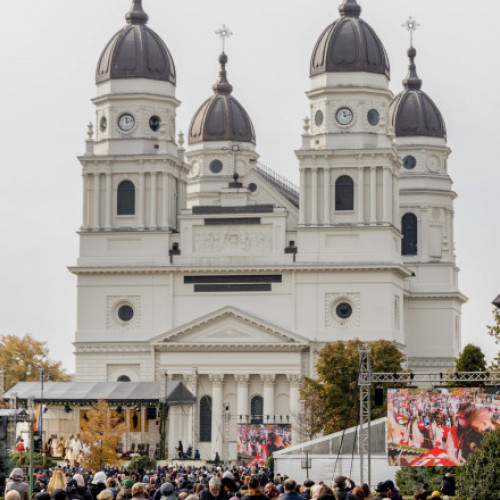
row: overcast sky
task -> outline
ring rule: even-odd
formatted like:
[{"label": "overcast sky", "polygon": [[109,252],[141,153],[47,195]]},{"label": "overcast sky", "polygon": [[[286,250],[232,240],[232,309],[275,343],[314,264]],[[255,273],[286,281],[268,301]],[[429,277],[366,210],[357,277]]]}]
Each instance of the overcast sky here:
[{"label": "overcast sky", "polygon": [[[0,84],[1,107],[0,112],[1,162],[0,175],[0,333],[22,335],[28,332],[49,343],[52,358],[61,359],[70,371],[74,371],[73,343],[76,320],[76,279],[65,268],[75,264],[78,253],[77,230],[81,223],[81,187],[80,166],[75,156],[83,153],[86,125],[95,115],[90,99],[95,95],[94,72],[100,53],[113,34],[122,27],[132,0],[20,0],[4,4],[0,18],[1,75]],[[401,26],[410,14],[421,24],[415,36],[418,75],[424,80],[423,89],[434,99],[445,118],[452,155],[448,166],[457,192],[455,230],[461,291],[471,299],[463,308],[463,344],[474,341],[491,357],[498,348],[486,334],[486,325],[491,322],[492,301],[500,292],[499,170],[500,128],[500,32],[498,25],[500,2],[494,0],[359,0],[363,8],[362,16],[375,29],[385,46],[391,62],[392,89],[396,94],[406,73],[409,35]],[[175,60],[178,80],[177,96],[181,101],[176,128],[187,131],[193,113],[211,93],[211,86],[216,78],[220,42],[213,32],[224,23],[235,33],[227,45],[229,78],[235,95],[246,108],[254,123],[262,162],[298,183],[298,164],[293,151],[299,147],[303,119],[307,112],[308,68],[312,49],[323,29],[338,16],[338,0],[142,0],[150,19],[149,24],[165,41]]]}]

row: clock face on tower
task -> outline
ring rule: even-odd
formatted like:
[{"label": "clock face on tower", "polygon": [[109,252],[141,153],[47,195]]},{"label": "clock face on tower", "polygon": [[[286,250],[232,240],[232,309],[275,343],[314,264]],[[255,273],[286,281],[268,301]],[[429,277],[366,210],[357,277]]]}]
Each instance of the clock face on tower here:
[{"label": "clock face on tower", "polygon": [[346,126],[350,124],[353,120],[354,116],[352,110],[346,107],[341,107],[343,108],[338,109],[336,113],[336,119],[339,124],[343,126]]},{"label": "clock face on tower", "polygon": [[134,128],[135,124],[135,119],[131,114],[125,113],[120,116],[118,120],[118,125],[121,130],[125,132],[129,132]]}]

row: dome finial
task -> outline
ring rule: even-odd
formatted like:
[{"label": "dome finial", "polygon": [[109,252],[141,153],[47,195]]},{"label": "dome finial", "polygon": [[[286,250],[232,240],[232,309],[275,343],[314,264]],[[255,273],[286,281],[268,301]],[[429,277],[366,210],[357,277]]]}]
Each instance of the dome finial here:
[{"label": "dome finial", "polygon": [[420,90],[422,85],[422,80],[418,76],[416,70],[415,59],[417,52],[413,46],[408,49],[408,56],[410,60],[408,76],[403,80],[403,84],[406,89],[413,90]]},{"label": "dome finial", "polygon": [[125,18],[128,24],[147,24],[149,17],[144,11],[142,7],[142,0],[133,0],[132,6],[128,13],[126,14]]},{"label": "dome finial", "polygon": [[344,0],[342,4],[340,5],[339,10],[341,15],[344,16],[359,17],[361,12],[361,8],[358,4],[356,0]]},{"label": "dome finial", "polygon": [[228,59],[227,55],[223,51],[219,57],[220,69],[218,78],[216,82],[213,86],[213,90],[217,93],[230,94],[233,89],[232,85],[228,82],[227,77],[226,66]]},{"label": "dome finial", "polygon": [[230,38],[233,34],[229,28],[223,23],[223,26],[214,33],[220,37],[222,41],[222,52],[219,57],[219,62],[221,66],[218,79],[213,88],[216,93],[226,93],[228,94],[232,92],[233,88],[229,83],[227,79],[227,75],[225,67],[227,63],[228,59],[227,55],[225,53],[225,47],[226,39]]},{"label": "dome finial", "polygon": [[417,52],[413,45],[413,35],[416,30],[420,25],[410,16],[406,22],[401,26],[407,30],[410,34],[410,47],[407,53],[410,60],[408,76],[403,80],[403,84],[406,89],[413,90],[420,90],[422,85],[422,80],[418,76],[416,70],[415,59]]}]

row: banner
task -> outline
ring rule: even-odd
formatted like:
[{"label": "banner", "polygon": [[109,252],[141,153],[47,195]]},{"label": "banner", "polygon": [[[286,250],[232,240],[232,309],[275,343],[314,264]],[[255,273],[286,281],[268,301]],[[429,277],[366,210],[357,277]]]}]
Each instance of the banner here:
[{"label": "banner", "polygon": [[245,424],[243,425],[238,425],[238,431],[237,448],[238,456],[244,465],[254,466],[263,466],[268,458],[273,452],[282,450],[291,446],[291,424]]},{"label": "banner", "polygon": [[432,390],[416,389],[388,389],[387,444],[389,465],[402,466],[463,466],[474,449],[480,448],[485,435],[500,426],[500,397],[496,389],[472,388],[437,388]]}]

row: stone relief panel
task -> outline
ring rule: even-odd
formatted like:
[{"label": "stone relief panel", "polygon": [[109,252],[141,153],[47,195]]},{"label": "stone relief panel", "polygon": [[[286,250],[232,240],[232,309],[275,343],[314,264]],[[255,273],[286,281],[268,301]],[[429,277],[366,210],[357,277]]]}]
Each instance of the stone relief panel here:
[{"label": "stone relief panel", "polygon": [[[346,330],[359,328],[360,324],[360,293],[327,293],[325,296],[325,327],[335,330]],[[345,303],[349,305],[352,309],[349,317],[342,317],[346,315],[339,315],[338,307]]]},{"label": "stone relief panel", "polygon": [[107,329],[134,329],[140,326],[141,322],[141,296],[123,295],[115,295],[113,296],[107,296],[106,325]]},{"label": "stone relief panel", "polygon": [[272,226],[220,226],[216,227],[212,226],[198,226],[193,228],[193,252],[206,254],[215,253],[219,254],[224,252],[239,253],[243,255],[250,254],[261,254],[273,251],[273,239]]}]

